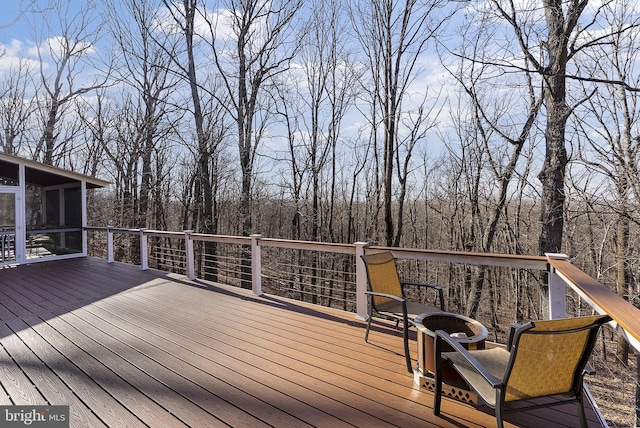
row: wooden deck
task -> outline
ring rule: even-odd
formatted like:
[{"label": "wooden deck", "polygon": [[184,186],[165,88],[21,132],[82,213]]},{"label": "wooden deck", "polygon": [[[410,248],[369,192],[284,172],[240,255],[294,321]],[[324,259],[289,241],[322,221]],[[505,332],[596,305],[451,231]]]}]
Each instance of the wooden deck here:
[{"label": "wooden deck", "polygon": [[[184,277],[118,263],[108,265],[104,260],[84,258],[0,269],[0,405],[69,405],[72,427],[274,426],[279,427],[309,426],[414,427],[434,426],[453,427],[496,426],[491,411],[444,398],[442,418],[431,414],[432,394],[413,385],[413,377],[406,372],[400,336],[384,322],[376,322],[368,345],[363,339],[365,322],[356,321],[354,315],[272,296],[255,297],[248,291],[217,284],[189,281]],[[575,406],[562,407],[510,416],[508,426],[576,427]],[[587,413],[592,426],[601,426],[590,408]]]}]

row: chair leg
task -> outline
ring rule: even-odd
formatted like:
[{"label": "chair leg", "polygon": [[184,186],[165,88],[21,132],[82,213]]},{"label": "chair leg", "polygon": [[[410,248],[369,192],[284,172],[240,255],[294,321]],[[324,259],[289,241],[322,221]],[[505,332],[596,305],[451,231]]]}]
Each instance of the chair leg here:
[{"label": "chair leg", "polygon": [[433,413],[436,415],[440,415],[442,392],[442,373],[441,350],[441,339],[436,336],[434,346],[434,396]]},{"label": "chair leg", "polygon": [[581,427],[583,428],[587,428],[588,426],[585,412],[584,408],[583,397],[582,393],[580,393],[577,404],[578,408],[579,415]]},{"label": "chair leg", "polygon": [[504,427],[503,418],[503,411],[505,403],[501,393],[502,393],[502,391],[497,389],[496,392],[496,405],[495,412],[496,416],[497,428],[502,428]]},{"label": "chair leg", "polygon": [[365,336],[365,342],[369,343],[368,342],[368,338],[371,324],[372,318],[372,310],[370,306],[369,309],[368,314],[368,318]]},{"label": "chair leg", "polygon": [[413,373],[411,357],[410,358],[409,345],[409,330],[408,332],[409,327],[408,323],[404,323],[403,327],[404,349],[407,367],[409,373]]}]

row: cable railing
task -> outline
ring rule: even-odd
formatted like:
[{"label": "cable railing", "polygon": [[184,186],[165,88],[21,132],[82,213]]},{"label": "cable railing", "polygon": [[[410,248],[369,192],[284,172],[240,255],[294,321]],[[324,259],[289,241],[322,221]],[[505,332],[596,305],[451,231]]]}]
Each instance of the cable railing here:
[{"label": "cable railing", "polygon": [[[360,319],[367,318],[366,283],[366,272],[359,256],[366,252],[390,250],[398,260],[410,260],[465,265],[542,271],[548,275],[548,318],[552,319],[567,316],[567,286],[598,313],[611,315],[614,325],[625,337],[636,351],[640,351],[640,310],[570,263],[569,258],[561,254],[549,254],[545,256],[534,256],[478,253],[371,246],[364,241],[351,244],[329,243],[268,238],[257,235],[246,237],[198,234],[191,232],[172,232],[143,229],[129,229],[106,227],[87,227],[86,231],[107,232],[106,258],[108,262],[114,262],[118,246],[114,244],[114,235],[126,235],[130,238],[128,243],[120,248],[127,247],[138,265],[148,270],[150,257],[160,265],[182,271],[191,279],[195,279],[209,268],[227,272],[243,271],[241,285],[259,295],[263,294],[263,284],[275,277],[274,272],[282,272],[285,267],[310,283],[318,284],[331,279],[331,275],[340,274],[332,280],[352,289],[355,316]],[[275,254],[263,260],[262,251],[282,250],[308,252],[307,256],[298,256],[297,260],[313,260],[301,270],[302,264],[284,262]],[[326,260],[316,259],[321,254],[349,256],[340,260],[341,268],[327,269]],[[173,241],[172,246],[162,245],[151,253],[148,249],[150,238],[164,238],[165,242]],[[205,243],[215,244],[216,254],[207,254]],[[196,244],[201,247],[198,261],[194,249]],[[282,283],[299,283],[290,279]],[[196,276],[196,265],[202,266],[198,269]]]},{"label": "cable railing", "polygon": [[[205,279],[250,289],[254,295],[272,294],[353,312],[356,319],[366,320],[368,315],[366,294],[367,283],[365,267],[359,256],[369,252],[391,251],[397,259],[399,268],[408,279],[445,285],[450,310],[462,312],[479,271],[490,285],[490,293],[497,292],[491,282],[506,282],[509,295],[493,296],[502,307],[507,303],[518,307],[524,301],[537,310],[535,314],[516,315],[516,308],[508,314],[511,319],[494,319],[493,309],[483,303],[477,319],[494,327],[494,339],[499,342],[504,338],[505,326],[522,318],[534,319],[547,318],[551,319],[597,313],[610,315],[613,321],[609,324],[607,346],[613,348],[616,334],[622,335],[636,352],[640,352],[640,310],[570,263],[569,257],[561,254],[533,256],[494,254],[372,246],[365,242],[349,244],[328,243],[267,238],[260,235],[245,237],[136,229],[87,227],[98,246],[106,242],[107,249],[98,255],[113,263],[117,259],[137,264],[143,269],[155,268],[185,274],[190,280]],[[603,391],[596,402],[611,402],[612,409],[616,398],[610,393],[616,389],[604,373],[605,380],[587,380]],[[627,385],[630,389],[634,383],[633,360],[627,370]],[[607,361],[598,364],[607,372]],[[522,285],[528,282],[536,282],[536,287]],[[612,425],[629,424],[629,420]],[[632,425],[636,421],[630,416]]]},{"label": "cable railing", "polygon": [[272,246],[263,249],[262,275],[262,288],[265,293],[279,295],[297,300],[309,302],[347,311],[355,312],[356,302],[355,272],[353,270],[353,256],[349,254],[323,252],[301,248],[285,248]]}]

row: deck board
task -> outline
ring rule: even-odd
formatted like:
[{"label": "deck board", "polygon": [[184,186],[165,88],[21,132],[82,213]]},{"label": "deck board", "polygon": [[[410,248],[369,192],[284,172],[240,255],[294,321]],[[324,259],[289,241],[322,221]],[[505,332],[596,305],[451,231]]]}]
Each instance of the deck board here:
[{"label": "deck board", "polygon": [[[351,421],[356,420],[359,425],[383,425],[380,420],[370,418],[357,409],[362,406],[353,407],[343,404],[350,402],[336,397],[345,392],[338,390],[331,390],[330,385],[317,379],[321,393],[315,393],[302,386],[308,382],[313,381],[306,372],[309,368],[308,364],[301,367],[293,367],[298,364],[295,357],[282,352],[285,348],[276,343],[255,338],[255,332],[242,331],[243,318],[233,318],[232,314],[225,312],[225,318],[214,321],[214,331],[211,325],[191,322],[184,326],[180,325],[184,316],[190,320],[195,319],[186,312],[180,314],[167,313],[162,318],[155,317],[154,322],[162,325],[161,329],[155,329],[158,335],[169,339],[217,363],[224,366],[231,376],[235,376],[239,373],[249,380],[249,389],[257,382],[269,386],[261,396],[266,397],[276,389],[289,396],[292,401],[288,406],[295,410],[308,402],[322,408],[326,414],[327,423],[332,415],[337,415]],[[251,361],[255,355],[260,355],[262,363],[258,367],[248,363],[238,368],[238,361]],[[122,321],[120,327],[125,328],[141,320],[128,317]],[[119,311],[111,308],[111,315],[124,315]],[[238,334],[247,339],[242,343],[237,342]],[[340,424],[340,420],[334,420],[331,425]],[[304,401],[300,402],[301,395],[306,397]],[[308,411],[319,412],[310,407]],[[144,330],[140,335],[149,335]],[[353,401],[359,397],[350,396]],[[225,326],[223,321],[232,324]],[[272,349],[279,348],[279,353]]]},{"label": "deck board", "polygon": [[[164,404],[167,408],[186,407],[184,414],[194,412],[205,418],[205,421],[184,421],[190,424],[201,424],[213,416],[207,413],[205,409],[216,409],[216,417],[223,420],[228,420],[237,425],[242,423],[246,426],[260,426],[259,422],[240,412],[233,413],[228,411],[227,403],[217,398],[203,387],[205,373],[198,377],[194,374],[195,383],[180,375],[185,363],[167,352],[150,344],[148,340],[131,334],[125,325],[120,326],[116,323],[103,321],[100,311],[92,307],[74,312],[79,319],[74,323],[83,322],[88,323],[102,331],[95,339],[112,351],[122,354],[126,353],[125,359],[144,373],[151,375],[158,384],[152,391],[146,386],[149,396]],[[160,391],[160,385],[173,391],[179,391],[178,397],[182,397],[191,404],[187,405],[185,401],[173,403],[166,402],[164,397],[173,395]],[[148,355],[152,355],[154,359],[149,358]],[[133,331],[135,326],[130,326]]]},{"label": "deck board", "polygon": [[[107,379],[117,379],[118,384],[109,387],[115,397],[124,404],[127,409],[150,426],[201,426],[214,420],[211,415],[195,405],[162,381],[162,366],[150,363],[144,355],[140,355],[116,338],[119,332],[113,331],[116,337],[103,331],[99,322],[92,324],[71,314],[63,314],[58,325],[61,332],[87,349],[99,351],[100,361],[108,371],[98,379],[102,382]],[[92,337],[86,337],[84,332],[90,329]],[[170,410],[173,417],[166,417]],[[94,370],[91,374],[97,378]],[[140,393],[131,394],[131,390]]]},{"label": "deck board", "polygon": [[[4,341],[0,343],[0,376],[3,388],[1,397],[3,405],[18,405],[45,402],[44,398],[41,394],[17,364],[6,351],[5,346],[12,346]],[[0,334],[7,335],[13,334],[11,332],[2,332],[2,328],[7,326],[0,326]]]},{"label": "deck board", "polygon": [[[69,404],[73,427],[274,426],[353,426],[472,427],[495,426],[495,419],[491,411],[444,398],[441,417],[435,417],[431,409],[433,394],[416,387],[405,366],[400,334],[388,323],[375,319],[368,344],[363,341],[365,322],[357,321],[353,314],[272,296],[254,297],[249,291],[203,281],[189,281],[183,276],[89,258],[84,258],[0,269],[0,371],[0,404]],[[574,405],[509,416],[507,426],[572,427],[577,423]],[[589,408],[590,426],[601,426]]]},{"label": "deck board", "polygon": [[[199,345],[190,345],[190,349],[224,366],[233,377],[239,372],[252,381],[246,386],[250,388],[257,382],[268,385],[268,389],[261,395],[266,398],[273,393],[274,388],[289,396],[292,401],[285,410],[293,411],[307,402],[321,408],[330,415],[323,416],[332,426],[341,426],[340,420],[328,420],[331,415],[337,415],[352,422],[356,421],[358,426],[384,426],[384,420],[394,420],[407,424],[414,424],[420,422],[409,415],[392,412],[381,412],[373,418],[357,409],[366,408],[375,404],[370,398],[358,396],[347,390],[333,385],[317,377],[313,378],[313,366],[300,362],[299,357],[309,359],[308,355],[296,355],[288,352],[284,354],[280,345],[260,338],[251,337],[251,333],[246,335],[248,340],[240,346],[231,334],[238,333],[234,326],[218,328],[214,335],[193,324],[183,332],[167,333],[167,330],[157,331],[161,335],[186,346],[193,342],[185,336],[197,334]],[[258,368],[249,364],[237,370],[238,361],[250,361],[255,354],[261,355],[262,363]],[[176,317],[167,316],[164,327],[173,329],[181,321]],[[314,393],[301,386],[310,382],[316,382],[319,393]],[[123,320],[122,329],[140,320],[131,318]],[[319,414],[317,409],[308,409]],[[300,403],[301,396],[306,398]],[[164,322],[159,318],[156,322]],[[280,348],[279,352],[274,349]],[[291,381],[286,379],[296,379]]]},{"label": "deck board", "polygon": [[42,337],[46,337],[77,369],[72,371],[77,373],[75,378],[67,382],[70,388],[81,390],[86,389],[88,393],[81,395],[95,413],[109,426],[138,427],[147,425],[141,421],[142,415],[158,410],[148,400],[143,400],[138,396],[125,393],[131,388],[130,384],[110,370],[104,356],[104,352],[99,353],[99,360],[85,351],[81,346],[86,345],[85,338],[72,334],[64,321],[60,318],[53,318],[47,323],[39,323],[32,326]]},{"label": "deck board", "polygon": [[46,362],[51,351],[48,347],[46,342],[38,339],[29,329],[27,325],[21,320],[14,319],[7,323],[8,328],[12,323],[15,334],[4,336],[1,342],[7,351],[30,380],[30,385],[24,386],[30,390],[32,384],[41,393],[45,402],[31,403],[24,402],[21,404],[36,404],[69,405],[70,411],[70,418],[74,420],[76,426],[95,427],[102,427],[106,426],[98,419],[73,390],[69,389],[58,375],[68,371],[58,363],[48,367]]}]

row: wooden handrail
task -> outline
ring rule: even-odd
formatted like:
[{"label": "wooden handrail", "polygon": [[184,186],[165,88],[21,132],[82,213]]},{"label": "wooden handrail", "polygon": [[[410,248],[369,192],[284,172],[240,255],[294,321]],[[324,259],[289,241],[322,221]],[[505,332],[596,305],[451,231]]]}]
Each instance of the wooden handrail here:
[{"label": "wooden handrail", "polygon": [[284,239],[270,238],[261,238],[260,241],[261,246],[307,250],[347,254],[354,254],[356,245],[354,244],[333,243],[310,241],[300,241]]},{"label": "wooden handrail", "polygon": [[379,251],[391,251],[396,258],[402,258],[419,260],[438,261],[453,263],[459,263],[479,265],[509,267],[521,269],[547,270],[547,257],[541,256],[518,255],[508,254],[486,253],[468,252],[448,250],[435,250],[374,246],[368,246],[366,252]]},{"label": "wooden handrail", "polygon": [[593,307],[597,311],[602,314],[608,314],[622,328],[624,333],[629,341],[635,349],[640,351],[640,310],[634,306],[629,302],[572,264],[567,260],[549,259],[550,265],[555,269],[557,274],[562,277],[565,282]]},{"label": "wooden handrail", "polygon": [[247,245],[251,243],[251,238],[249,237],[234,236],[224,235],[217,235],[197,233],[192,233],[191,236],[193,240],[213,242],[234,244]]}]

